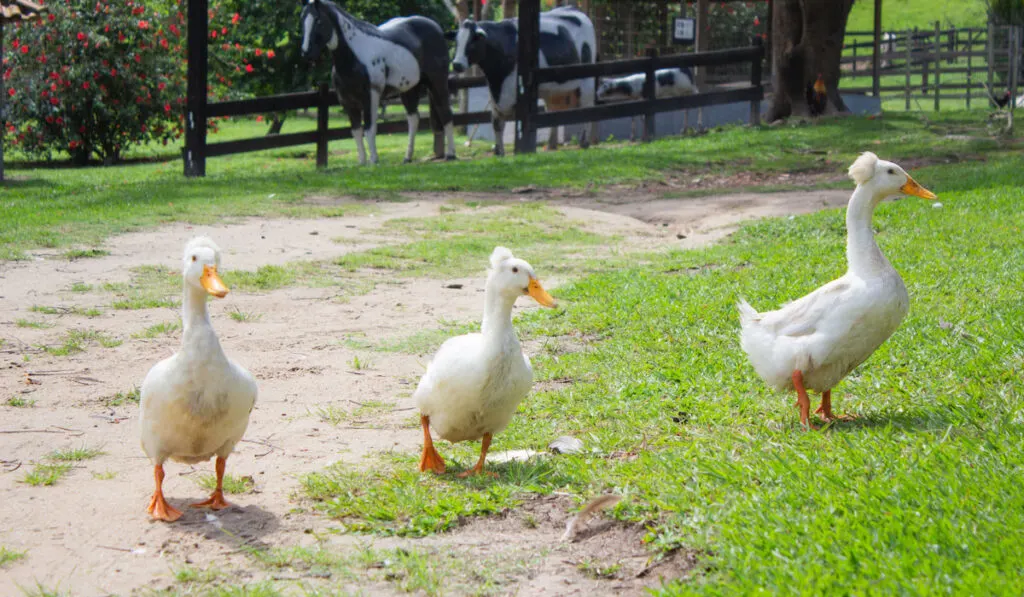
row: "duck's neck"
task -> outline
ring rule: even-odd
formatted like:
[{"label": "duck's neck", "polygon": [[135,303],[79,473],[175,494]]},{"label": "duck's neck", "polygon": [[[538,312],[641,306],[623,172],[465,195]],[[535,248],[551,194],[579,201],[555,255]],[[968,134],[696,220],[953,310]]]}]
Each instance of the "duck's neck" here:
[{"label": "duck's neck", "polygon": [[848,271],[860,276],[867,276],[876,275],[890,269],[891,266],[880,250],[876,242],[872,225],[872,217],[874,209],[881,198],[875,196],[871,189],[859,185],[852,196],[847,209],[846,220],[848,237],[847,246]]},{"label": "duck's neck", "polygon": [[495,289],[488,287],[485,293],[485,309],[481,329],[483,335],[488,339],[501,339],[510,335],[514,336],[511,315],[516,296],[506,297]]},{"label": "duck's neck", "polygon": [[207,307],[207,291],[184,283],[182,320],[183,326],[183,344],[189,344],[191,339],[208,336],[214,334]]}]

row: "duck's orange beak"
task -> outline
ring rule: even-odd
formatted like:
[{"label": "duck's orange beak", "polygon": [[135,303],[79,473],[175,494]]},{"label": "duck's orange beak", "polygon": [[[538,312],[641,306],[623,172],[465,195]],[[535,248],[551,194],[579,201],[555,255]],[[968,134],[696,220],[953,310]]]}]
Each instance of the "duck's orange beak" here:
[{"label": "duck's orange beak", "polygon": [[203,273],[200,279],[200,283],[208,293],[218,298],[223,298],[230,292],[217,273],[216,266],[210,265],[204,265]]},{"label": "duck's orange beak", "polygon": [[532,277],[528,286],[528,294],[533,298],[541,305],[548,308],[552,308],[556,307],[556,302],[544,289],[538,280]]},{"label": "duck's orange beak", "polygon": [[937,198],[935,194],[918,184],[915,180],[908,176],[908,180],[900,189],[900,191],[908,195],[916,196],[928,200],[933,200]]}]

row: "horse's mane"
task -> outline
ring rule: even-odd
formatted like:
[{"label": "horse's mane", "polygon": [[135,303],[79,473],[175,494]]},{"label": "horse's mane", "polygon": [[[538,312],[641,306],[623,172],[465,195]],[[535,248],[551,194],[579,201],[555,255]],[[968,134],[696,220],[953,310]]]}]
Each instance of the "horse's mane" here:
[{"label": "horse's mane", "polygon": [[380,38],[384,38],[378,27],[365,21],[358,19],[330,0],[320,0],[319,4],[328,10],[335,12],[339,17],[351,21],[355,27],[365,34]]}]

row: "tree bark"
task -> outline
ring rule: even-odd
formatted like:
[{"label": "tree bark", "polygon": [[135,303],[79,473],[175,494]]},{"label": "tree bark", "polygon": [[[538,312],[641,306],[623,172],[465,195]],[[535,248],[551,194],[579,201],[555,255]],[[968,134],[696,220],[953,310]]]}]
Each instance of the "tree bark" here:
[{"label": "tree bark", "polygon": [[470,14],[470,9],[468,0],[460,0],[455,4],[457,15],[457,20],[460,24],[465,19],[469,18]]},{"label": "tree bark", "polygon": [[516,5],[516,0],[502,0],[502,11],[503,19],[513,18],[517,16]]},{"label": "tree bark", "polygon": [[772,33],[773,97],[768,122],[792,116],[810,116],[810,108],[806,100],[806,91],[821,73],[826,86],[828,99],[825,115],[848,111],[838,92],[842,47],[848,16],[854,0],[774,0],[771,28]]}]

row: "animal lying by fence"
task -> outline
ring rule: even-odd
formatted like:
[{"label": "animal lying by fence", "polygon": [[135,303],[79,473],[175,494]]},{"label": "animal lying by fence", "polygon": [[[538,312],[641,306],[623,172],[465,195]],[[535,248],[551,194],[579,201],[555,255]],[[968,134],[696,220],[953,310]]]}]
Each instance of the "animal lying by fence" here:
[{"label": "animal lying by fence", "polygon": [[435,127],[443,126],[446,139],[446,158],[455,158],[453,118],[447,84],[448,72],[448,46],[444,32],[437,23],[428,18],[415,16],[392,19],[378,27],[355,18],[329,0],[308,0],[301,13],[300,20],[303,34],[301,51],[304,59],[315,60],[325,47],[330,50],[333,60],[332,81],[344,110],[349,117],[360,163],[365,165],[367,161],[363,141],[365,131],[370,163],[377,164],[376,134],[379,106],[383,98],[398,96],[405,108],[409,129],[409,138],[405,161],[411,161],[419,123],[418,104],[424,92],[429,96],[431,119]]},{"label": "animal lying by fence", "polygon": [[[463,73],[472,65],[479,65],[486,79],[491,98],[492,120],[495,137],[495,154],[504,155],[503,131],[505,122],[514,118],[517,98],[518,19],[508,19],[498,22],[476,22],[467,18],[452,36],[457,43],[452,66],[455,73]],[[539,64],[540,68],[595,62],[596,38],[593,22],[582,12],[572,7],[560,7],[540,14],[540,49]],[[575,106],[589,107],[594,105],[595,95],[594,79],[589,78],[547,83],[539,85],[539,95],[549,110]],[[557,142],[557,129],[552,131],[549,141]],[[581,145],[586,146],[588,140],[586,132],[581,139]]]},{"label": "animal lying by fence", "polygon": [[[655,72],[655,97],[660,98],[684,96],[698,93],[692,70],[687,67],[680,68],[660,69]],[[646,73],[641,73],[619,78],[603,80],[597,92],[597,100],[604,102],[625,101],[642,99]]]}]

